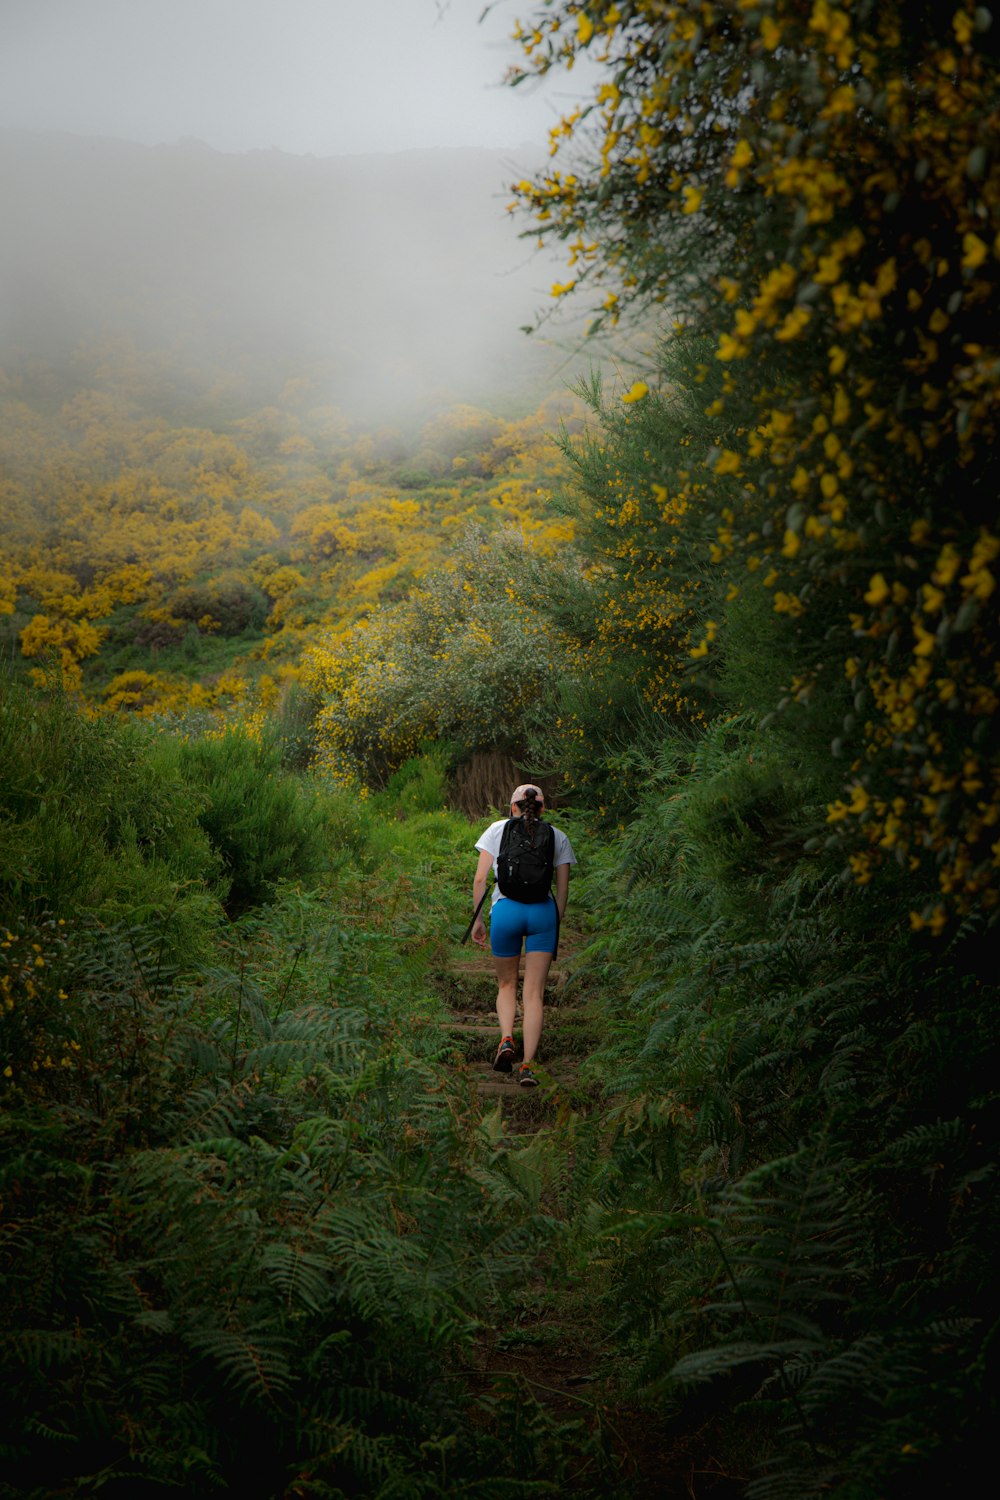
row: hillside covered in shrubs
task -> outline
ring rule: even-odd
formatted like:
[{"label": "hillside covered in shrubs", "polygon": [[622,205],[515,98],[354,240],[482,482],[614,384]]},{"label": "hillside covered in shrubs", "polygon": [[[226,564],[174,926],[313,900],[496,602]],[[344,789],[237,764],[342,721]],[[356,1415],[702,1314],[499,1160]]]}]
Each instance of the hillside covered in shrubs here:
[{"label": "hillside covered in shrubs", "polygon": [[[3,1444],[12,1495],[242,1491],[263,1496],[628,1495],[868,1500],[955,1494],[988,1462],[996,1412],[998,795],[995,466],[1000,230],[996,26],[985,7],[895,3],[553,0],[528,6],[513,80],[590,57],[600,75],[591,98],[554,127],[549,167],[510,188],[524,230],[562,248],[570,264],[551,297],[643,335],[646,362],[618,376],[600,372],[530,420],[451,414],[393,453],[357,431],[319,445],[316,413],[208,441],[135,426],[112,461],[110,418],[61,449],[58,471],[93,506],[85,554],[62,508],[49,535],[18,509],[6,547],[21,657],[52,548],[59,549],[63,666],[29,682],[24,658],[0,680],[0,981],[3,1006]],[[519,1137],[478,1093],[450,1026],[478,834],[524,774],[538,778],[578,852],[564,981],[587,1031],[572,1085],[542,1074],[540,1129]],[[262,663],[255,693],[212,716],[167,693],[130,701],[111,673],[148,668],[114,655],[116,617],[131,638],[159,623]],[[178,483],[161,510],[187,563],[114,555],[121,584],[77,568],[111,537],[109,462],[163,501],[173,442],[202,499],[185,513]],[[226,575],[196,528],[246,530]],[[119,592],[102,615],[78,605],[103,586]],[[8,440],[52,415],[17,413]],[[71,645],[85,625],[103,635],[92,652]]]}]

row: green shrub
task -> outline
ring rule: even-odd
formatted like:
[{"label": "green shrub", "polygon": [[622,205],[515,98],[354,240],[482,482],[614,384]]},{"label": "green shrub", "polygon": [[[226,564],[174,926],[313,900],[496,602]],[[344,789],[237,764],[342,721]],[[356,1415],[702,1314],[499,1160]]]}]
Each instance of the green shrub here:
[{"label": "green shrub", "polygon": [[549,606],[571,589],[585,591],[577,559],[570,555],[557,560],[540,557],[513,527],[497,536],[473,525],[456,546],[448,565],[428,574],[402,603],[377,610],[349,636],[319,640],[308,655],[309,681],[324,704],[316,720],[318,763],[336,779],[379,787],[429,740],[448,741],[460,756],[495,748],[520,756],[555,716],[559,684],[574,671],[567,637],[553,622]]},{"label": "green shrub", "polygon": [[181,743],[179,753],[180,770],[201,798],[199,821],[220,860],[229,885],[224,904],[230,915],[273,899],[278,881],[314,878],[324,865],[324,833],[315,798],[297,778],[283,771],[280,747],[234,728],[217,737],[204,737]]},{"label": "green shrub", "polygon": [[182,777],[170,744],[145,725],[116,718],[86,719],[62,695],[40,693],[3,675],[0,683],[0,920],[38,919],[47,913],[67,917],[85,911],[101,922],[158,918],[166,924],[166,941],[174,957],[202,954],[220,913],[217,889],[222,866],[199,823],[199,793]]},{"label": "green shrub", "polygon": [[270,736],[280,749],[282,766],[287,771],[303,772],[308,768],[315,754],[315,742],[314,721],[320,706],[320,700],[297,682],[291,682],[270,719]]},{"label": "green shrub", "polygon": [[376,796],[377,805],[395,812],[400,816],[424,812],[436,812],[442,810],[448,803],[447,785],[451,754],[448,745],[429,746],[423,753],[408,760],[388,779],[384,791]]},{"label": "green shrub", "polygon": [[216,580],[202,586],[180,589],[171,604],[173,614],[180,619],[196,623],[206,617],[210,618],[223,636],[235,636],[248,629],[260,630],[267,616],[268,606],[266,598],[258,587],[237,576]]}]

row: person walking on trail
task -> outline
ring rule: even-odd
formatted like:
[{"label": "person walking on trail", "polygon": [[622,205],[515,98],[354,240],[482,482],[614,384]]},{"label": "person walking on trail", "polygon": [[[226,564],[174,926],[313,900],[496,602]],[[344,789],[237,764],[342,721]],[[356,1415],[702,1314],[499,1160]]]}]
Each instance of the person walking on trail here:
[{"label": "person walking on trail", "polygon": [[542,1030],[544,989],[552,959],[557,951],[559,926],[566,909],[571,865],[577,862],[568,838],[559,829],[543,822],[544,796],[539,787],[525,783],[511,794],[511,817],[493,822],[475,844],[480,853],[473,886],[473,941],[484,949],[486,945],[486,926],[480,914],[491,868],[495,876],[490,919],[490,943],[498,985],[496,1007],[501,1036],[493,1066],[496,1071],[511,1073],[515,1059],[514,1030],[521,949],[524,943],[525,961],[522,991],[523,1023],[523,1058],[517,1080],[528,1088],[538,1083],[532,1069]]}]

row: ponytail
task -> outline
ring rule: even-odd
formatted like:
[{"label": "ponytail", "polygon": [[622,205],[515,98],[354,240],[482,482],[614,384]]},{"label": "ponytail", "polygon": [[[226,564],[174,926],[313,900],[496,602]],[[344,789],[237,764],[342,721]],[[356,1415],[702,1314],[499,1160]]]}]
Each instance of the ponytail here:
[{"label": "ponytail", "polygon": [[543,807],[537,806],[538,794],[534,787],[528,787],[516,804],[520,808],[529,841],[533,845],[535,841],[535,831],[543,812]]}]

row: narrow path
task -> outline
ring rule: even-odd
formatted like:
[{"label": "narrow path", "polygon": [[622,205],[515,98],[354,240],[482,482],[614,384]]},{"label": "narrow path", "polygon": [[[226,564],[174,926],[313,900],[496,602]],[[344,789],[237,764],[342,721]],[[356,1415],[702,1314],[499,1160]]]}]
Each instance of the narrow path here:
[{"label": "narrow path", "polygon": [[[550,1281],[540,1272],[533,1285],[524,1288],[505,1322],[481,1331],[465,1376],[485,1394],[511,1385],[521,1396],[538,1402],[559,1424],[583,1421],[579,1477],[583,1485],[596,1479],[595,1465],[613,1464],[602,1480],[614,1495],[661,1500],[734,1500],[744,1487],[720,1465],[706,1462],[702,1434],[674,1430],[648,1410],[624,1403],[616,1386],[615,1352],[601,1313],[594,1310],[586,1273],[576,1285]],[[572,958],[584,941],[580,930],[564,929],[559,959],[550,971],[544,999],[544,1024],[537,1062],[538,1088],[520,1088],[516,1074],[496,1074],[491,1066],[500,1035],[495,1013],[496,982],[489,956],[463,949],[438,980],[449,1013],[442,1025],[452,1041],[455,1065],[473,1079],[483,1116],[500,1106],[503,1144],[516,1150],[568,1123],[571,1116],[585,1115],[597,1102],[600,1090],[580,1083],[580,1064],[593,1045],[594,1026],[585,993],[572,983]],[[521,1016],[519,1007],[515,1039],[519,1048]]]},{"label": "narrow path", "polygon": [[[581,943],[581,934],[571,928],[563,931],[559,958],[550,971],[545,991],[543,1030],[535,1070],[541,1082],[538,1088],[521,1088],[517,1078],[517,1062],[511,1074],[493,1072],[492,1063],[500,1037],[495,1008],[496,982],[490,957],[476,952],[456,960],[449,968],[445,983],[449,1014],[443,1023],[467,1072],[473,1077],[483,1110],[501,1105],[505,1138],[533,1133],[542,1125],[555,1125],[562,1111],[585,1107],[587,1100],[579,1085],[579,1060],[588,1048],[588,1025],[583,1007],[576,1002],[567,986],[571,956]],[[521,1011],[519,1005],[515,1037],[520,1062]]]},{"label": "narrow path", "polygon": [[[523,1287],[505,1322],[481,1331],[466,1375],[485,1392],[513,1385],[522,1399],[535,1400],[560,1424],[582,1421],[580,1476],[594,1478],[592,1468],[602,1452],[620,1466],[622,1485],[615,1493],[663,1495],[662,1488],[647,1486],[640,1473],[656,1469],[658,1458],[648,1447],[648,1418],[612,1409],[606,1390],[610,1351],[602,1324],[583,1287],[575,1289],[559,1279],[553,1285],[540,1272],[532,1285]],[[474,952],[457,957],[441,980],[450,1014],[442,1024],[454,1043],[455,1064],[474,1080],[482,1114],[500,1107],[504,1144],[515,1150],[552,1130],[557,1138],[561,1124],[593,1107],[597,1092],[580,1085],[579,1064],[592,1044],[592,1027],[585,1002],[571,982],[572,956],[583,943],[581,931],[563,928],[559,958],[550,971],[544,997],[544,1023],[537,1061],[538,1088],[522,1088],[517,1081],[517,1065],[511,1075],[493,1072],[492,1063],[500,1036],[495,1009],[496,981],[489,956]],[[520,1053],[521,1015],[519,1006],[515,1038]]]}]

